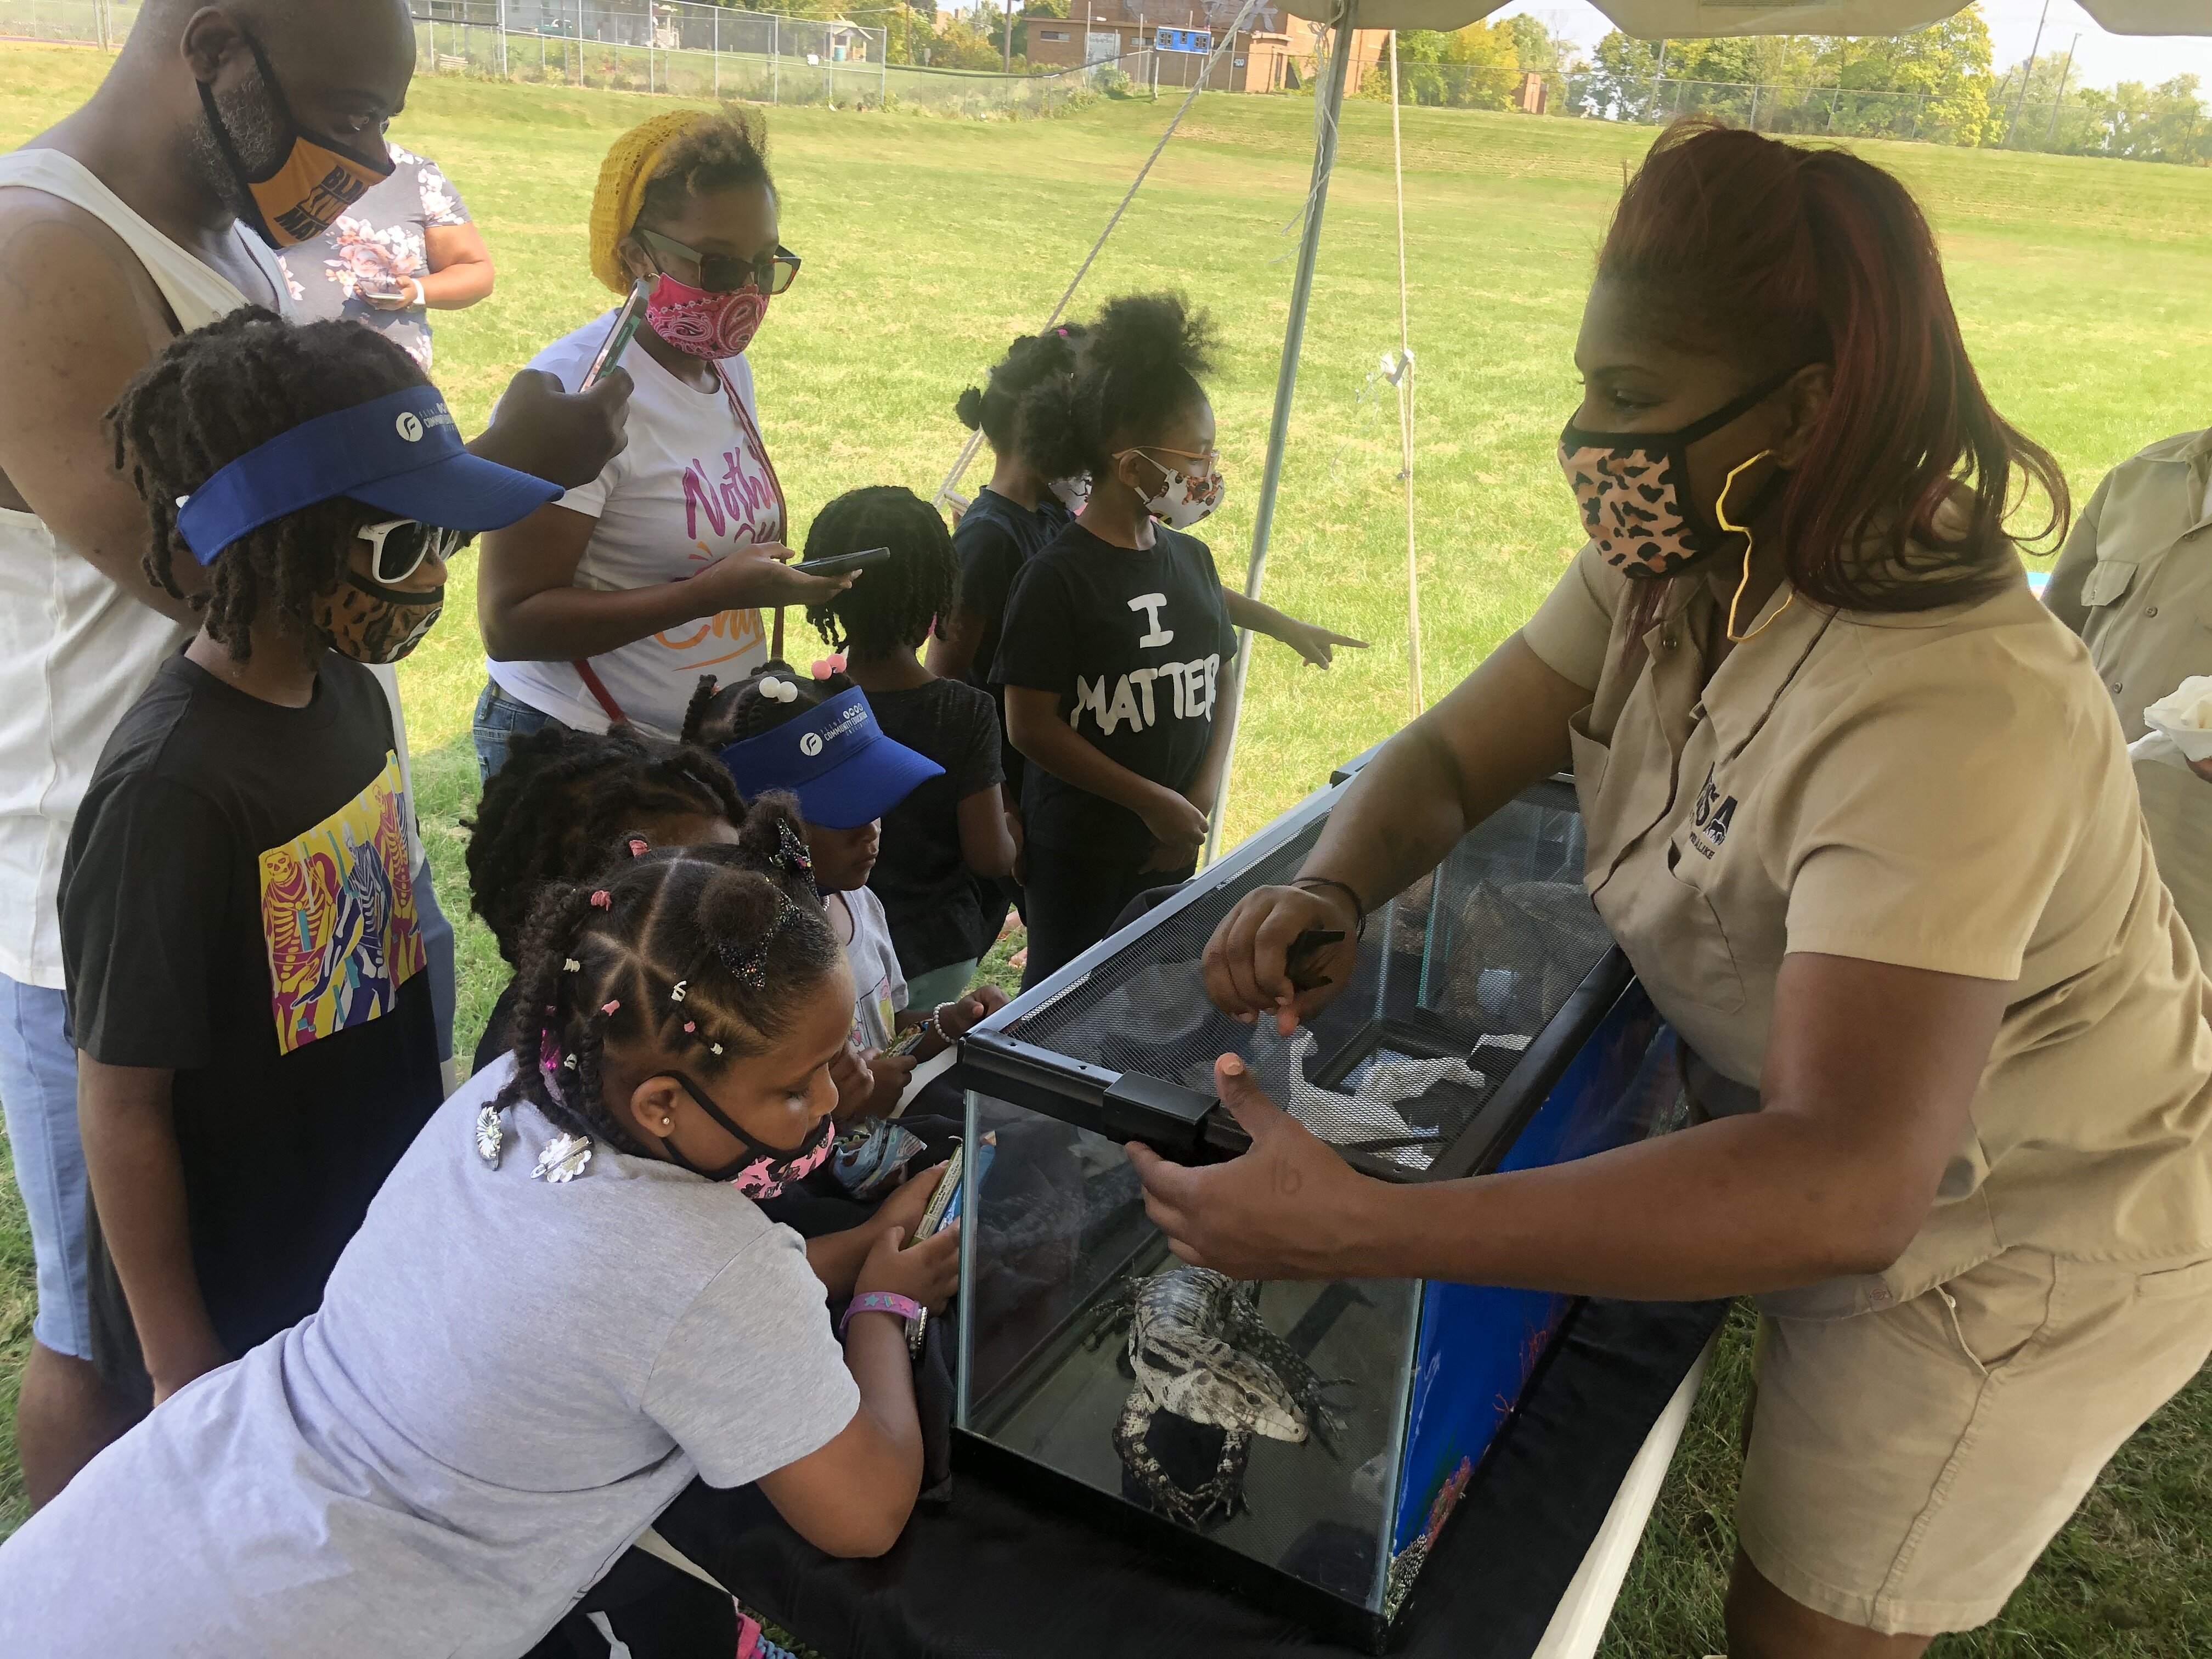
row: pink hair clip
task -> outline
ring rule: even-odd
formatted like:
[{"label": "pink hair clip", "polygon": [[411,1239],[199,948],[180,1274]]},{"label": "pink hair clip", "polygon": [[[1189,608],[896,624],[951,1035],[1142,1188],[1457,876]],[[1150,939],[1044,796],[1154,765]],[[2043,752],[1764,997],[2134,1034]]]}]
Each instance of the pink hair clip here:
[{"label": "pink hair clip", "polygon": [[608,1016],[611,1016],[618,1011],[620,1005],[619,1000],[611,1000],[602,1007],[602,1013]]},{"label": "pink hair clip", "polygon": [[640,858],[647,854],[651,849],[650,843],[640,837],[631,837],[628,842],[628,847],[632,858]]},{"label": "pink hair clip", "polygon": [[696,1022],[686,1021],[682,1028],[686,1034],[695,1034],[696,1030]]},{"label": "pink hair clip", "polygon": [[593,907],[610,911],[611,908],[611,894],[604,889],[592,892],[589,902]]}]

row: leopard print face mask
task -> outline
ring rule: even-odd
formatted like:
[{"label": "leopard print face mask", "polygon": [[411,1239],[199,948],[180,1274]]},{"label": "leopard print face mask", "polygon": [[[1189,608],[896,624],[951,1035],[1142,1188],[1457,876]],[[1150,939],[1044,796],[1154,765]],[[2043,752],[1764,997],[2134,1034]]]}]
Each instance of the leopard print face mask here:
[{"label": "leopard print face mask", "polygon": [[386,587],[348,570],[336,587],[315,601],[312,618],[339,654],[366,665],[394,664],[408,655],[427,635],[442,611],[444,586],[415,592]]},{"label": "leopard print face mask", "polygon": [[1590,432],[1571,421],[1562,432],[1559,463],[1578,503],[1586,530],[1607,562],[1638,577],[1670,577],[1723,544],[1724,533],[1695,521],[1688,504],[1688,447],[1733,422],[1769,396],[1797,372],[1794,368],[1751,389],[1700,420],[1670,434]]}]

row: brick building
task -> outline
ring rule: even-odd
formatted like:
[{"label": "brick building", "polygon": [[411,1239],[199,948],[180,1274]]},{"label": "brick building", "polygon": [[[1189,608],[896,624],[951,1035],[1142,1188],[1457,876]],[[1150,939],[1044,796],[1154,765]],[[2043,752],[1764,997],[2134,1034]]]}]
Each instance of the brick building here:
[{"label": "brick building", "polygon": [[[1033,66],[1066,66],[1116,62],[1136,82],[1181,88],[1194,84],[1207,63],[1205,54],[1156,49],[1158,30],[1212,30],[1226,29],[1243,8],[1234,0],[1071,0],[1072,15],[1064,18],[1025,12],[1027,58]],[[1314,73],[1316,55],[1326,51],[1326,28],[1263,3],[1254,14],[1253,27],[1237,35],[1234,46],[1211,70],[1208,89],[1268,93],[1298,85]],[[1357,30],[1354,35],[1352,90],[1356,90],[1362,75],[1380,63],[1387,48],[1387,30]]]}]

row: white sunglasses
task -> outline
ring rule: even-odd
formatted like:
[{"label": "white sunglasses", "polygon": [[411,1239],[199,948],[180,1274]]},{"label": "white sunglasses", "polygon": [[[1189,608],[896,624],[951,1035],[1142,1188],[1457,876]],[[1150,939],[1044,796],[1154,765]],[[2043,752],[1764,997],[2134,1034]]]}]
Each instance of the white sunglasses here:
[{"label": "white sunglasses", "polygon": [[469,539],[467,532],[424,524],[412,519],[396,519],[367,526],[356,532],[372,546],[372,578],[381,585],[391,586],[406,580],[434,552],[441,561],[450,561]]}]

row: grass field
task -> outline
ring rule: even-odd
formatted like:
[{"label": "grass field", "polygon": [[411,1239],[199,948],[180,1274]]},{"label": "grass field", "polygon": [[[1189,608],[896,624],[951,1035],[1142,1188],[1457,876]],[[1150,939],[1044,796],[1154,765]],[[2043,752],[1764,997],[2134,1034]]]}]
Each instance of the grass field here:
[{"label": "grass field", "polygon": [[[1013,335],[1041,322],[1158,134],[1170,107],[1136,102],[1020,125],[792,110],[772,118],[786,241],[806,258],[804,280],[776,305],[752,355],[767,435],[799,522],[842,489],[887,481],[933,489],[963,438],[951,404]],[[1415,109],[1405,114],[1411,321],[1421,382],[1418,486],[1425,668],[1433,700],[1532,610],[1579,539],[1552,446],[1577,395],[1569,353],[1597,236],[1650,129]],[[1869,143],[1863,152],[1906,178],[1937,222],[1969,343],[2000,407],[2055,451],[2084,500],[2104,469],[2151,439],[2212,420],[2212,172],[2060,158]],[[1376,642],[1325,676],[1262,647],[1249,703],[1227,822],[1232,838],[1256,828],[1407,717],[1404,550],[1394,409],[1361,386],[1397,333],[1389,111],[1362,102],[1346,110],[1268,577],[1268,599]],[[1216,312],[1227,346],[1216,398],[1231,489],[1208,533],[1225,570],[1243,566],[1312,141],[1310,102],[1210,96],[1195,108],[1086,283],[1088,302],[1127,289],[1176,286]],[[501,267],[495,298],[439,325],[437,378],[471,426],[515,367],[608,303],[585,269],[590,185],[610,137],[647,112],[639,97],[422,79],[393,136],[444,163],[477,217]],[[2130,1446],[1997,1626],[1937,1644],[1937,1655],[2173,1659],[2212,1652],[2212,1395],[2203,1378]],[[1614,1658],[1716,1653],[1748,1349],[1740,1319],[1723,1349],[1607,1639]],[[465,914],[459,821],[475,794],[468,714],[482,675],[466,574],[439,633],[404,669],[423,816],[447,913]],[[83,98],[105,64],[90,51],[0,47],[0,149],[21,142]],[[13,1211],[0,1207],[0,1320],[14,1345],[0,1371],[9,1377],[27,1335],[29,1253]],[[495,989],[487,937],[467,929],[461,1042],[471,1042]]]}]

